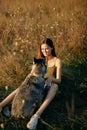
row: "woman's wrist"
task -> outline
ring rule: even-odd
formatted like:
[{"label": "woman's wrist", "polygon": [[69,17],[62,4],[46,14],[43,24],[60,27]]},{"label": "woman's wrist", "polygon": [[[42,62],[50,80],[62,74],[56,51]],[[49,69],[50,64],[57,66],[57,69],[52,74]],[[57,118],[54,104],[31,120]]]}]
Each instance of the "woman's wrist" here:
[{"label": "woman's wrist", "polygon": [[58,83],[61,83],[57,80],[59,79],[53,78],[52,83],[60,84]]}]

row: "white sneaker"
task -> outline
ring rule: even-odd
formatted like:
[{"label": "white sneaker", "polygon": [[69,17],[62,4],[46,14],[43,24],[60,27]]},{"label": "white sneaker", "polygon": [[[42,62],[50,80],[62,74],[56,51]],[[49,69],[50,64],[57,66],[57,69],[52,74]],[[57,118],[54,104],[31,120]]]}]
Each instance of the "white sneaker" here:
[{"label": "white sneaker", "polygon": [[27,124],[27,128],[31,130],[37,129],[36,128],[38,121],[39,116],[35,114],[31,117],[31,118],[29,122]]}]

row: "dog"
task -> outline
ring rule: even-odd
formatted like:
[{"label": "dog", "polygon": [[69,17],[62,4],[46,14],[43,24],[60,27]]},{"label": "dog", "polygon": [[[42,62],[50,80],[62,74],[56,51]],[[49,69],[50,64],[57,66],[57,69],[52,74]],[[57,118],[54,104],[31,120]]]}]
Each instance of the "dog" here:
[{"label": "dog", "polygon": [[43,96],[44,86],[45,82],[44,75],[46,74],[47,68],[46,62],[44,58],[34,58],[31,72],[28,75],[24,81],[20,86],[18,91],[15,96],[12,102],[11,115],[12,116],[16,118],[26,118],[26,117],[30,118],[33,114],[36,108],[39,107],[42,102]]}]

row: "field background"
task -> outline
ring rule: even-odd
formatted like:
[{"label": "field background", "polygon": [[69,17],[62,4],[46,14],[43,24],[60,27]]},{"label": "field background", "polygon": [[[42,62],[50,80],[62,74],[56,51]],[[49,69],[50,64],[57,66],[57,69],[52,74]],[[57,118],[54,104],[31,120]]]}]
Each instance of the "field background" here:
[{"label": "field background", "polygon": [[[0,100],[7,96],[10,92],[19,86],[26,76],[30,71],[33,58],[37,56],[39,45],[41,41],[44,37],[49,37],[53,40],[55,47],[58,58],[59,56],[62,60],[63,65],[62,74],[62,82],[60,86],[62,94],[58,95],[52,104],[51,104],[43,115],[44,120],[46,120],[56,129],[61,130],[65,129],[74,130],[87,130],[87,0],[35,0],[0,0]],[[21,121],[18,121],[19,124],[11,119],[8,119],[2,116],[0,118],[0,130],[3,129],[7,130],[12,129],[18,130],[22,129],[26,130],[25,124],[24,120],[21,126],[20,124]],[[48,130],[52,128],[46,124],[39,124],[38,130],[44,128]],[[62,107],[65,108],[66,109],[62,109]]]}]

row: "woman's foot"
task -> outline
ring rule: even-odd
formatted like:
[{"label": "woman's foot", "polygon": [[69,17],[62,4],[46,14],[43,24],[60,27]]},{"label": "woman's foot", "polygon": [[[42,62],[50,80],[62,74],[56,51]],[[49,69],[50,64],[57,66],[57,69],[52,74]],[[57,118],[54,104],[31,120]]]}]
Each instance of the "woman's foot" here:
[{"label": "woman's foot", "polygon": [[38,122],[39,116],[35,114],[31,117],[31,118],[29,122],[27,124],[27,128],[31,130],[37,129],[36,128]]}]

